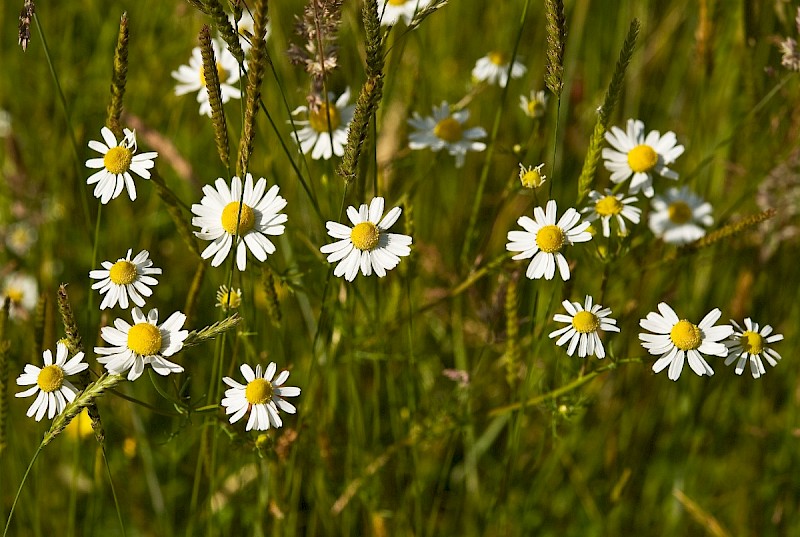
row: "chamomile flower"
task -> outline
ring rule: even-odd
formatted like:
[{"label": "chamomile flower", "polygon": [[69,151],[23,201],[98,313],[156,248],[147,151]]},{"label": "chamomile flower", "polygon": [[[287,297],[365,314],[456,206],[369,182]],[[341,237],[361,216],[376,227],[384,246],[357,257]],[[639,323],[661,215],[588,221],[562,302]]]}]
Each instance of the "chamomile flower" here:
[{"label": "chamomile flower", "polygon": [[330,236],[338,240],[320,247],[322,254],[328,254],[327,261],[331,263],[340,261],[334,270],[334,275],[338,277],[344,276],[347,281],[353,281],[360,269],[363,276],[369,276],[374,272],[380,277],[385,276],[387,271],[395,268],[400,261],[400,257],[409,255],[412,238],[407,235],[390,233],[386,232],[398,219],[403,209],[395,206],[383,217],[384,201],[383,197],[374,197],[368,205],[363,203],[357,211],[352,205],[347,210],[347,215],[353,226],[352,228],[337,222],[327,221],[326,227]]},{"label": "chamomile flower", "polygon": [[[211,117],[211,108],[203,68],[202,56],[200,47],[195,47],[192,51],[192,55],[187,65],[182,65],[176,70],[171,72],[171,76],[178,82],[175,88],[175,94],[179,96],[190,93],[197,92],[197,101],[200,105],[199,114]],[[220,85],[221,99],[224,104],[231,99],[241,99],[241,91],[232,85],[239,81],[240,73],[238,62],[221,39],[212,39],[212,44]]]},{"label": "chamomile flower", "polygon": [[267,235],[278,236],[284,233],[287,216],[279,213],[287,204],[285,199],[278,194],[280,188],[275,184],[265,193],[267,183],[265,178],[260,178],[254,186],[251,174],[247,173],[243,192],[241,179],[237,176],[233,176],[230,188],[223,179],[219,178],[215,183],[216,189],[210,185],[203,186],[204,196],[199,204],[193,204],[191,210],[196,215],[192,220],[192,225],[200,227],[202,231],[193,233],[202,240],[214,241],[200,254],[203,259],[213,258],[211,264],[214,268],[221,265],[233,247],[233,237],[236,236],[236,256],[237,268],[241,271],[245,271],[248,248],[260,262],[266,261],[268,254],[274,253],[276,248]]},{"label": "chamomile flower", "polygon": [[464,124],[469,118],[469,110],[460,110],[451,113],[447,102],[443,102],[440,107],[433,106],[433,117],[422,117],[415,112],[408,123],[417,130],[409,135],[409,147],[413,150],[428,148],[435,152],[445,149],[455,157],[457,168],[463,167],[467,151],[482,151],[486,150],[486,144],[477,140],[487,137],[486,131],[481,127],[464,128]]},{"label": "chamomile flower", "polygon": [[680,319],[671,307],[662,302],[658,306],[659,313],[651,312],[639,323],[641,327],[653,333],[640,333],[639,338],[643,347],[652,354],[659,356],[652,369],[656,374],[668,367],[668,377],[675,382],[680,376],[686,359],[689,366],[698,376],[713,375],[714,371],[704,358],[702,354],[726,357],[729,351],[723,341],[733,333],[733,327],[729,325],[714,326],[721,316],[721,312],[717,307],[710,312],[696,325],[685,319]]},{"label": "chamomile flower", "polygon": [[337,99],[333,93],[328,93],[328,101],[322,100],[313,107],[307,106],[297,107],[292,113],[293,115],[306,114],[307,120],[295,120],[293,124],[302,128],[293,134],[303,154],[311,153],[312,160],[329,159],[334,155],[341,157],[344,153],[350,123],[353,118],[355,105],[348,105],[350,97],[350,90],[348,87],[343,94]]},{"label": "chamomile flower", "polygon": [[781,355],[772,349],[769,345],[785,339],[782,334],[773,334],[773,328],[768,324],[759,330],[759,324],[753,322],[747,317],[744,321],[744,329],[736,321],[730,320],[735,330],[726,344],[729,354],[725,362],[725,366],[735,362],[735,373],[741,376],[748,361],[750,362],[751,372],[754,378],[758,378],[766,372],[762,359],[763,357],[773,368],[781,359]]},{"label": "chamomile flower", "polygon": [[220,307],[224,311],[231,309],[237,309],[241,304],[242,291],[238,287],[237,289],[229,288],[225,285],[221,285],[216,294],[217,304],[216,302],[215,307]]},{"label": "chamomile flower", "polygon": [[590,226],[590,222],[581,222],[579,213],[573,208],[567,209],[560,219],[556,222],[557,206],[555,200],[549,200],[544,211],[541,207],[534,208],[534,220],[526,216],[520,217],[517,222],[526,231],[509,231],[507,237],[509,241],[506,246],[507,251],[522,252],[512,257],[515,260],[532,258],[525,275],[531,279],[553,279],[557,264],[562,279],[566,281],[570,278],[569,266],[561,251],[564,246],[591,240],[592,236],[587,230]]},{"label": "chamomile flower", "polygon": [[665,196],[656,196],[652,201],[652,211],[649,216],[648,223],[651,230],[655,235],[670,244],[681,245],[698,240],[706,234],[706,228],[713,223],[712,206],[683,186],[681,189],[673,188],[668,190]]},{"label": "chamomile flower", "polygon": [[539,188],[545,183],[546,175],[542,174],[541,171],[544,166],[544,162],[536,166],[530,166],[526,168],[523,164],[519,163],[520,168],[519,177],[521,183],[524,188],[531,189]]},{"label": "chamomile flower", "polygon": [[561,303],[570,315],[555,314],[553,320],[558,322],[567,323],[567,326],[550,333],[549,338],[559,338],[556,342],[556,346],[561,346],[568,342],[567,353],[571,357],[577,348],[579,357],[583,357],[595,355],[600,359],[605,358],[605,351],[597,330],[619,332],[620,330],[616,325],[616,320],[608,317],[611,313],[611,308],[603,308],[598,304],[592,305],[593,299],[590,295],[586,295],[584,306],[577,302],[572,302],[565,300]]},{"label": "chamomile flower", "polygon": [[545,114],[548,96],[544,90],[536,91],[531,90],[529,98],[524,95],[520,95],[520,107],[528,117],[535,119],[540,118]]},{"label": "chamomile flower", "polygon": [[100,305],[101,310],[113,307],[118,304],[122,308],[127,309],[129,296],[132,302],[138,306],[145,306],[145,297],[152,296],[152,291],[148,286],[155,286],[159,282],[152,276],[162,274],[162,268],[155,268],[147,250],[142,250],[131,260],[132,249],[128,249],[125,259],[121,258],[114,263],[107,261],[101,263],[103,269],[89,271],[89,278],[100,280],[92,285],[92,289],[99,289],[100,294],[106,294]]},{"label": "chamomile flower", "polygon": [[590,223],[600,218],[602,226],[603,236],[610,237],[610,222],[612,218],[616,219],[619,228],[618,232],[620,236],[624,236],[628,233],[625,221],[626,219],[635,224],[639,224],[641,211],[638,207],[632,205],[638,201],[637,196],[626,197],[622,194],[613,194],[610,189],[605,189],[605,194],[601,194],[597,191],[593,191],[589,193],[590,202],[589,206],[583,209],[581,213],[589,213],[586,220]]},{"label": "chamomile flower", "polygon": [[226,414],[231,414],[230,423],[234,423],[239,420],[249,411],[250,415],[247,423],[246,430],[267,430],[271,427],[279,428],[283,425],[278,410],[291,414],[296,413],[296,407],[283,398],[300,396],[301,388],[284,386],[290,374],[286,369],[275,378],[277,368],[275,362],[270,362],[263,374],[261,365],[256,365],[255,372],[248,364],[244,364],[239,368],[247,383],[242,384],[229,377],[223,377],[223,382],[229,386],[221,403],[225,408]]},{"label": "chamomile flower", "polygon": [[144,179],[150,179],[151,175],[149,171],[154,167],[154,159],[159,155],[155,152],[149,152],[136,154],[137,148],[135,132],[127,128],[123,129],[124,136],[118,143],[112,131],[105,126],[100,131],[105,144],[94,140],[89,141],[88,147],[102,154],[103,158],[95,158],[89,159],[84,163],[88,169],[101,169],[87,179],[87,184],[91,185],[97,183],[94,190],[94,196],[100,199],[102,204],[106,204],[112,199],[117,198],[125,187],[131,200],[136,200],[136,190],[131,171]]},{"label": "chamomile flower", "polygon": [[38,392],[37,397],[26,413],[29,418],[35,415],[35,420],[40,421],[47,414],[49,420],[61,413],[69,402],[74,400],[79,391],[76,387],[65,378],[80,373],[88,368],[88,364],[83,362],[84,352],[77,352],[72,358],[68,360],[68,349],[64,343],[58,341],[55,362],[49,349],[43,352],[44,367],[40,368],[30,364],[25,365],[24,371],[16,380],[17,386],[33,386],[29,389],[15,394],[17,398],[28,397]]},{"label": "chamomile flower", "polygon": [[38,235],[36,229],[25,221],[20,221],[8,226],[5,236],[5,241],[8,249],[18,256],[22,257],[26,255],[31,248],[36,242]]},{"label": "chamomile flower", "polygon": [[651,131],[645,135],[644,124],[639,120],[628,119],[626,132],[615,126],[611,127],[611,132],[606,132],[605,138],[615,149],[605,148],[601,151],[605,166],[611,173],[611,182],[620,183],[632,176],[629,193],[634,195],[641,190],[648,199],[654,195],[652,183],[654,173],[670,179],[677,180],[679,175],[667,167],[684,152],[684,147],[677,144],[676,134],[667,131],[663,136],[657,131]]},{"label": "chamomile flower", "polygon": [[101,337],[112,347],[95,347],[95,353],[102,356],[97,359],[111,374],[122,374],[128,372],[127,378],[131,381],[136,380],[143,372],[145,365],[150,364],[155,372],[165,376],[171,373],[179,373],[185,371],[182,367],[166,359],[181,350],[184,341],[188,336],[188,330],[181,330],[187,316],[180,312],[175,312],[160,325],[158,323],[158,309],[151,309],[146,317],[138,307],[134,307],[131,311],[134,324],[130,325],[124,320],[117,318],[114,322],[114,327],[106,326],[101,329]]},{"label": "chamomile flower", "polygon": [[13,318],[26,319],[30,313],[35,307],[38,300],[38,287],[37,280],[32,276],[28,274],[20,272],[16,272],[8,275],[3,282],[1,297],[8,297],[10,301],[9,317]]},{"label": "chamomile flower", "polygon": [[472,78],[477,81],[487,82],[489,84],[495,84],[504,87],[507,85],[509,77],[509,66],[511,69],[511,78],[516,79],[522,77],[527,71],[525,65],[516,60],[511,65],[511,58],[505,53],[496,51],[492,51],[485,56],[477,60],[476,64],[472,71]]},{"label": "chamomile flower", "polygon": [[381,25],[386,26],[392,26],[398,23],[402,19],[407,26],[411,23],[415,14],[430,4],[431,0],[382,0],[381,5],[379,5],[378,12],[381,17]]}]

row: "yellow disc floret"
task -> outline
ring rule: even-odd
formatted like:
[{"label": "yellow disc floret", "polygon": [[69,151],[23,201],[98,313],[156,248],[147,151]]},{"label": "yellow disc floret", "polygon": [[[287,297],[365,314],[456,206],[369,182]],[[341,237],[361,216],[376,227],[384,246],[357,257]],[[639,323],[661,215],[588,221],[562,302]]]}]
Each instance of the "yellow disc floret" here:
[{"label": "yellow disc floret", "polygon": [[509,57],[504,53],[495,51],[488,54],[488,57],[491,63],[497,66],[501,66],[509,64]]},{"label": "yellow disc floret", "polygon": [[619,201],[615,195],[608,195],[596,201],[595,209],[596,213],[601,216],[611,216],[620,214],[624,206],[621,201]]},{"label": "yellow disc floret", "polygon": [[226,232],[232,235],[237,234],[237,218],[239,222],[238,230],[240,235],[244,235],[250,231],[255,225],[255,212],[251,207],[245,204],[241,204],[241,215],[239,209],[240,205],[239,202],[230,202],[224,208],[222,212],[221,221],[222,226]]},{"label": "yellow disc floret", "polygon": [[118,175],[128,171],[132,160],[133,154],[131,150],[122,146],[118,146],[116,147],[110,148],[103,158],[104,167],[113,174]]},{"label": "yellow disc floret", "polygon": [[565,243],[565,236],[563,230],[556,225],[545,225],[537,232],[535,241],[540,250],[547,253],[554,253],[559,251]]},{"label": "yellow disc floret", "polygon": [[412,0],[388,0],[388,4],[391,5],[397,6],[401,6]]},{"label": "yellow disc floret", "polygon": [[628,152],[627,158],[631,170],[637,173],[644,172],[644,173],[648,172],[654,168],[658,162],[658,155],[654,149],[648,145],[643,144],[635,147]]},{"label": "yellow disc floret", "polygon": [[[218,62],[216,66],[219,82],[223,82],[228,79],[228,75],[227,70],[222,67]],[[203,67],[201,67],[200,72],[200,78],[202,86],[206,86],[206,80]]]},{"label": "yellow disc floret", "polygon": [[454,117],[448,117],[443,119],[436,124],[433,130],[434,135],[443,140],[449,143],[453,143],[461,140],[463,136],[461,124]]},{"label": "yellow disc floret", "polygon": [[520,169],[519,178],[524,188],[537,188],[541,186],[545,183],[546,176],[541,173],[541,170],[545,164],[541,164],[534,167],[532,166],[527,168],[520,163]]},{"label": "yellow disc floret", "polygon": [[146,322],[137,324],[131,327],[128,333],[128,339],[127,344],[128,348],[137,354],[143,356],[149,356],[154,355],[161,350],[162,338],[159,328],[152,324]]},{"label": "yellow disc floret", "polygon": [[341,120],[339,111],[334,104],[326,103],[322,103],[319,107],[319,109],[310,111],[309,116],[309,125],[317,132],[325,132],[334,131],[340,126]]},{"label": "yellow disc floret", "polygon": [[109,271],[109,277],[112,282],[117,285],[124,285],[132,283],[137,278],[137,271],[135,263],[125,260],[120,260],[113,265]]},{"label": "yellow disc floret", "polygon": [[681,320],[673,326],[670,332],[670,338],[675,346],[684,351],[696,349],[702,344],[702,333],[699,327],[686,320]]},{"label": "yellow disc floret", "polygon": [[765,343],[763,336],[753,331],[745,331],[739,338],[743,351],[752,355],[758,355],[762,353],[764,349]]},{"label": "yellow disc floret", "polygon": [[596,331],[600,324],[599,318],[594,314],[588,311],[579,311],[572,317],[572,324],[576,331],[580,333],[590,333]]},{"label": "yellow disc floret", "polygon": [[369,221],[360,223],[353,227],[350,235],[351,241],[355,247],[361,250],[372,250],[378,245],[380,234],[379,230],[375,224]]},{"label": "yellow disc floret", "polygon": [[272,397],[273,391],[272,383],[262,378],[257,378],[247,384],[245,391],[245,399],[252,405],[267,403]]},{"label": "yellow disc floret", "polygon": [[676,201],[668,206],[668,216],[671,221],[676,224],[683,224],[691,220],[692,216],[692,211],[688,204],[682,201]]},{"label": "yellow disc floret", "polygon": [[37,383],[40,389],[45,392],[52,392],[61,388],[63,383],[64,375],[64,370],[59,366],[54,364],[42,368],[37,378]]}]

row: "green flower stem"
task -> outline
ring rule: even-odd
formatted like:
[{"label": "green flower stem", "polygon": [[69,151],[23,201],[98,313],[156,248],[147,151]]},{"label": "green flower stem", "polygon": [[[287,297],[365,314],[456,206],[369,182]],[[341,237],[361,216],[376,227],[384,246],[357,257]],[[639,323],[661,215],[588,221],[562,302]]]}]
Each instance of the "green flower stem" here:
[{"label": "green flower stem", "polygon": [[516,410],[520,410],[526,407],[540,404],[548,400],[553,399],[579,388],[588,383],[601,374],[617,368],[619,364],[626,363],[642,363],[642,358],[631,358],[627,359],[622,359],[599,368],[583,376],[577,378],[571,382],[551,391],[529,399],[525,401],[513,403],[502,407],[495,408],[488,413],[489,417],[493,417],[511,412]]}]

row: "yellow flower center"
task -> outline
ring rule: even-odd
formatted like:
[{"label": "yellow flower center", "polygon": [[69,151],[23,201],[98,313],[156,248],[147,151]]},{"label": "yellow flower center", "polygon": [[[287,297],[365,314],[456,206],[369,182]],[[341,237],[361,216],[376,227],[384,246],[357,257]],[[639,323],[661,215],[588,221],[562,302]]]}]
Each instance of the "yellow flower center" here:
[{"label": "yellow flower center", "polygon": [[537,233],[535,241],[539,249],[547,253],[554,253],[559,251],[563,246],[565,237],[562,229],[556,225],[545,225]]},{"label": "yellow flower center", "polygon": [[754,355],[758,355],[763,352],[765,344],[764,338],[758,333],[751,331],[745,331],[739,338],[741,344],[744,352]]},{"label": "yellow flower center", "polygon": [[600,324],[600,321],[598,317],[589,311],[580,311],[574,315],[572,319],[572,324],[576,331],[580,333],[590,333],[596,331]]},{"label": "yellow flower center", "polygon": [[492,52],[487,55],[491,63],[497,66],[501,66],[509,64],[509,57],[505,54],[501,52]]},{"label": "yellow flower center", "polygon": [[537,188],[544,184],[546,177],[541,174],[542,165],[525,169],[527,168],[521,165],[521,169],[519,177],[524,188]]},{"label": "yellow flower center", "polygon": [[6,297],[8,297],[11,302],[15,304],[20,304],[24,297],[24,293],[20,288],[8,287],[4,292]]},{"label": "yellow flower center", "polygon": [[[218,77],[218,79],[221,83],[228,79],[228,75],[227,70],[222,67],[218,62],[216,66]],[[204,73],[204,69],[201,65],[200,74],[200,80],[202,85],[206,87],[206,79]]]},{"label": "yellow flower center", "polygon": [[459,141],[462,139],[462,128],[460,123],[455,119],[451,117],[447,117],[436,124],[433,130],[435,136],[447,142],[451,143]]},{"label": "yellow flower center", "polygon": [[361,250],[373,250],[379,243],[380,233],[376,225],[371,222],[362,222],[353,227],[350,236],[352,242],[355,247]]},{"label": "yellow flower center", "polygon": [[696,349],[702,344],[702,335],[701,330],[697,326],[686,320],[681,320],[673,326],[670,332],[670,338],[675,346],[684,351]]},{"label": "yellow flower center", "polygon": [[263,378],[257,378],[247,384],[245,391],[245,399],[252,405],[267,403],[271,399],[273,392],[272,384]]},{"label": "yellow flower center", "polygon": [[309,125],[317,132],[329,133],[329,122],[330,124],[330,130],[334,131],[340,126],[341,118],[339,111],[334,104],[330,104],[322,103],[317,111],[312,110],[309,114]]},{"label": "yellow flower center", "polygon": [[623,208],[623,204],[613,195],[608,195],[597,201],[595,208],[596,213],[601,216],[611,216],[620,214]]},{"label": "yellow flower center", "polygon": [[668,208],[668,216],[671,221],[676,224],[683,224],[691,220],[692,212],[688,204],[682,201],[675,201]]},{"label": "yellow flower center", "polygon": [[59,366],[54,364],[42,368],[37,378],[37,383],[40,389],[45,392],[52,392],[60,389],[63,383],[64,375],[64,370]]},{"label": "yellow flower center", "polygon": [[231,289],[227,291],[220,290],[217,294],[218,303],[224,308],[237,309],[241,304],[241,297],[237,291]]},{"label": "yellow flower center", "polygon": [[388,3],[391,5],[399,6],[404,5],[408,1],[412,1],[410,0],[388,0]]},{"label": "yellow flower center", "polygon": [[243,235],[249,232],[255,226],[255,213],[252,208],[245,204],[241,204],[241,215],[239,210],[240,202],[230,202],[223,208],[221,219],[221,224],[225,231],[232,235],[237,234],[237,219],[239,223],[239,234]]},{"label": "yellow flower center", "polygon": [[654,168],[658,161],[658,155],[652,147],[643,144],[637,146],[630,150],[627,156],[628,162],[631,170],[638,173],[641,172],[648,172]]},{"label": "yellow flower center", "polygon": [[161,349],[162,339],[161,333],[157,326],[144,322],[132,326],[129,331],[127,344],[128,348],[137,354],[143,356],[150,356],[155,354]]},{"label": "yellow flower center", "polygon": [[117,285],[124,285],[132,283],[137,278],[137,272],[136,265],[126,260],[120,260],[112,266],[109,272],[109,277],[112,282]]},{"label": "yellow flower center", "polygon": [[536,99],[529,101],[527,105],[527,111],[529,116],[534,117],[540,117],[544,115],[545,109],[544,103]]},{"label": "yellow flower center", "polygon": [[105,155],[103,160],[104,166],[110,173],[117,175],[128,171],[131,163],[133,154],[131,150],[125,147],[118,146],[109,149]]}]

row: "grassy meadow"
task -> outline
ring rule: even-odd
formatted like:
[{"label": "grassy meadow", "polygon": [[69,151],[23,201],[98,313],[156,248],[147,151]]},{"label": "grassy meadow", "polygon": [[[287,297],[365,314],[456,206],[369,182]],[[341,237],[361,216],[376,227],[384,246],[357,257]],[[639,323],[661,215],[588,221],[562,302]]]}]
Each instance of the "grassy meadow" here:
[{"label": "grassy meadow", "polygon": [[[27,52],[16,43],[21,0],[0,5],[0,106],[10,120],[0,141],[0,290],[15,300],[0,326],[0,516],[7,536],[131,536],[214,535],[295,536],[783,536],[800,534],[800,387],[794,343],[800,335],[797,227],[800,197],[800,79],[781,64],[780,40],[798,37],[796,1],[566,1],[562,38],[545,11],[559,2],[451,0],[410,29],[405,22],[381,28],[377,44],[362,18],[362,2],[344,1],[334,22],[338,61],[326,66],[323,86],[336,99],[349,88],[354,105],[366,82],[373,84],[359,153],[318,160],[300,152],[292,133],[306,117],[312,78],[286,54],[292,44],[306,48],[307,37],[294,32],[305,1],[269,2],[266,59],[249,58],[238,98],[224,104],[229,153],[225,163],[219,156],[220,122],[198,113],[197,91],[177,96],[172,72],[188,62],[204,24],[217,36],[215,20],[199,8],[220,2],[170,0],[37,2]],[[673,132],[685,151],[668,166],[680,178],[652,177],[656,198],[672,187],[686,187],[712,205],[706,236],[677,247],[651,231],[652,200],[638,192],[639,223],[606,237],[595,219],[591,240],[563,247],[571,277],[529,278],[529,259],[514,260],[506,245],[520,218],[555,199],[559,213],[588,206],[588,190],[628,193],[629,180],[614,184],[599,152],[612,146],[600,135],[632,118],[644,121],[645,131]],[[148,366],[136,381],[106,371],[95,348],[109,346],[100,329],[131,318],[132,305],[103,308],[89,273],[126,256],[145,250],[161,272],[142,311],[158,308],[160,324],[174,311],[186,314],[187,345],[169,358],[184,371],[163,376]],[[640,323],[663,302],[693,324],[718,307],[721,325],[749,318],[785,337],[771,345],[784,359],[755,379],[748,364],[739,376],[723,357],[704,354],[715,374],[698,377],[686,363],[677,381],[652,369],[659,356],[642,347]],[[219,177],[228,183],[245,170],[285,197],[285,232],[269,236],[276,249],[262,263],[249,251],[245,271],[237,270],[233,253],[213,267],[191,209]],[[337,240],[327,233],[326,222],[349,223],[345,211],[378,197],[403,212],[389,232],[412,237],[411,252],[384,276],[340,277],[320,248]],[[85,352],[83,405],[97,408],[93,432],[89,417],[44,419],[25,416],[35,398],[19,396],[18,376],[60,342]],[[119,127],[135,129],[138,154],[157,151],[150,181],[134,174],[136,201],[125,190],[105,204],[96,198],[85,161],[102,157],[87,144],[101,138],[121,66],[126,71]],[[222,405],[225,376],[243,383],[240,365],[288,369],[296,414],[280,412],[283,427],[246,431],[249,413],[232,424]],[[551,337],[566,300],[583,304],[586,295],[611,310],[620,332],[601,332],[606,357],[571,355]],[[468,128],[483,127],[485,149],[468,151],[462,167],[447,150],[411,149],[414,117],[425,118],[444,102],[470,116],[443,136],[458,139]],[[504,87],[472,79],[475,61],[493,51],[503,52],[528,68]],[[549,95],[540,117],[521,109],[520,98],[542,89]],[[21,273],[37,282],[27,307],[8,282]],[[525,189],[519,170],[543,163],[544,185]],[[241,290],[241,305],[217,306],[220,285]],[[246,90],[250,72],[262,73],[261,107]],[[127,59],[115,55],[123,12],[127,12]],[[59,285],[64,283],[72,313],[65,324]],[[105,381],[106,392],[88,395]],[[584,166],[594,150],[595,167]]]}]

